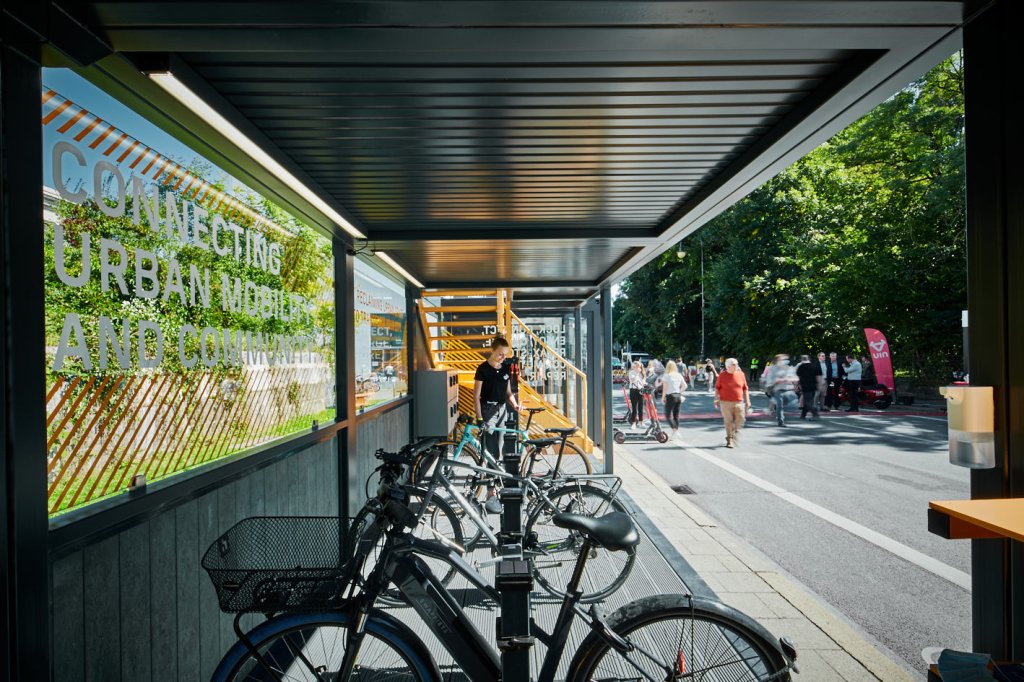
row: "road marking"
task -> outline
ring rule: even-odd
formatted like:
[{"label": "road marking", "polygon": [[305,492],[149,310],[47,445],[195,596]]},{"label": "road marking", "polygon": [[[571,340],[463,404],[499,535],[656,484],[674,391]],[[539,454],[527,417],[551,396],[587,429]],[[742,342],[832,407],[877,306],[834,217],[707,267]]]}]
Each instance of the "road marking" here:
[{"label": "road marking", "polygon": [[[896,437],[913,439],[922,441],[934,445],[941,445],[946,438],[936,435],[936,438],[932,439],[902,433],[890,429],[889,434]],[[861,417],[849,417],[847,420],[851,426],[874,432],[878,432],[878,426],[870,427],[854,422],[855,419],[864,419]]]},{"label": "road marking", "polygon": [[796,506],[913,564],[970,592],[971,588],[971,579],[970,575],[891,538],[784,489],[718,457],[685,443],[680,443],[686,451]]}]

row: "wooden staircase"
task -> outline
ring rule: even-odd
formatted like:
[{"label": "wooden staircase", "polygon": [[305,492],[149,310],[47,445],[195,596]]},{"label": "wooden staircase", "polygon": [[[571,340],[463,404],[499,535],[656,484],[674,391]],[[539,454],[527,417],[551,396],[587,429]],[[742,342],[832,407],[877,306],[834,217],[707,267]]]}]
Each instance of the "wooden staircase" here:
[{"label": "wooden staircase", "polygon": [[[563,383],[564,395],[559,395],[558,405],[548,401],[532,384],[530,372],[522,373],[519,383],[520,402],[526,407],[546,407],[545,411],[534,416],[530,431],[533,437],[545,436],[544,429],[578,426],[581,430],[571,439],[588,454],[595,454],[594,443],[585,435],[587,415],[586,402],[586,379],[585,374],[548,346],[514,315],[511,309],[512,291],[504,289],[492,290],[426,290],[416,304],[432,367],[457,369],[459,377],[459,407],[462,414],[474,415],[473,386],[476,368],[488,357],[490,341],[499,334],[510,340],[514,352],[522,358],[526,347],[534,351],[543,345],[545,357],[555,370],[571,380]],[[574,418],[576,400],[580,400],[583,418],[578,425]]]}]

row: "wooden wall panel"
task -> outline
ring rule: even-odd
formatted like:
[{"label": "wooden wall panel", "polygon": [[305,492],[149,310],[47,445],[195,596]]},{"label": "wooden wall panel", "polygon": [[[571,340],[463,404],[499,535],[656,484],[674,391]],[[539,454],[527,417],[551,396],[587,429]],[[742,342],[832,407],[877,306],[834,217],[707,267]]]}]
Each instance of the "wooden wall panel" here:
[{"label": "wooden wall panel", "polygon": [[[316,445],[96,543],[52,561],[52,679],[59,682],[80,682],[84,680],[138,682],[164,680],[196,681],[208,678],[224,653],[234,642],[230,616],[220,612],[213,587],[200,564],[202,555],[217,536],[244,517],[263,515],[330,515],[338,512],[338,475],[337,448],[334,440]],[[371,458],[376,447],[393,447],[386,431],[402,421],[394,420],[364,433],[365,438],[385,438],[380,445],[365,444]]]}]

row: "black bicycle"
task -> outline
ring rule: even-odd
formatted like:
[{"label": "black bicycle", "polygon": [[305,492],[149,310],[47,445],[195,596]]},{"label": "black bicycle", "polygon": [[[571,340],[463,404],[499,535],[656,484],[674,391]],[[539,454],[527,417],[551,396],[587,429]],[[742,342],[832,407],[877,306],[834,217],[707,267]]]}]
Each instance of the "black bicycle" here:
[{"label": "black bicycle", "polygon": [[[235,628],[240,640],[227,652],[214,674],[213,681],[304,680],[319,682],[357,680],[442,680],[440,670],[424,643],[400,620],[374,606],[389,583],[394,585],[445,647],[468,680],[499,680],[500,655],[475,626],[422,557],[441,559],[467,578],[473,586],[497,601],[500,596],[448,541],[419,538],[408,530],[418,527],[425,509],[412,507],[403,486],[382,485],[376,497],[366,503],[375,513],[351,528],[333,519],[245,519],[217,540],[204,557],[223,609],[236,612]],[[567,668],[567,680],[728,680],[732,682],[788,680],[797,654],[788,640],[776,640],[752,619],[721,603],[686,595],[661,595],[633,601],[605,619],[595,606],[581,607],[579,587],[591,546],[619,552],[637,544],[639,534],[628,514],[614,513],[598,518],[567,514],[556,515],[554,523],[585,538],[557,618],[551,633],[534,624],[534,632],[548,650],[537,679],[542,682],[554,680],[575,617],[587,619],[591,630]],[[265,613],[269,619],[245,633],[238,626],[243,612]],[[384,456],[396,466],[408,466],[408,453]],[[290,570],[268,572],[267,565],[279,566],[304,561]],[[279,543],[284,533],[312,543]],[[315,546],[322,549],[318,557],[307,556]]]}]

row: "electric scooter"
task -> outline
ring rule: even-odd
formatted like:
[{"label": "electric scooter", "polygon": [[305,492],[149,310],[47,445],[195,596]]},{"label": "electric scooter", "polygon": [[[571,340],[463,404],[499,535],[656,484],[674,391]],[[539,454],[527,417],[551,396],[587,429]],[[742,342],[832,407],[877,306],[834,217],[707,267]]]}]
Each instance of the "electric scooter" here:
[{"label": "electric scooter", "polygon": [[629,418],[631,411],[631,405],[627,389],[625,384],[623,384],[622,389],[625,399],[626,413],[622,414],[613,414],[613,423],[628,423]]},{"label": "electric scooter", "polygon": [[617,428],[613,428],[613,439],[615,443],[622,444],[628,442],[648,442],[655,441],[659,443],[664,443],[668,441],[669,436],[661,427],[658,412],[653,396],[653,388],[648,386],[643,389],[643,393],[645,410],[650,417],[647,428],[641,432],[623,431]]}]

